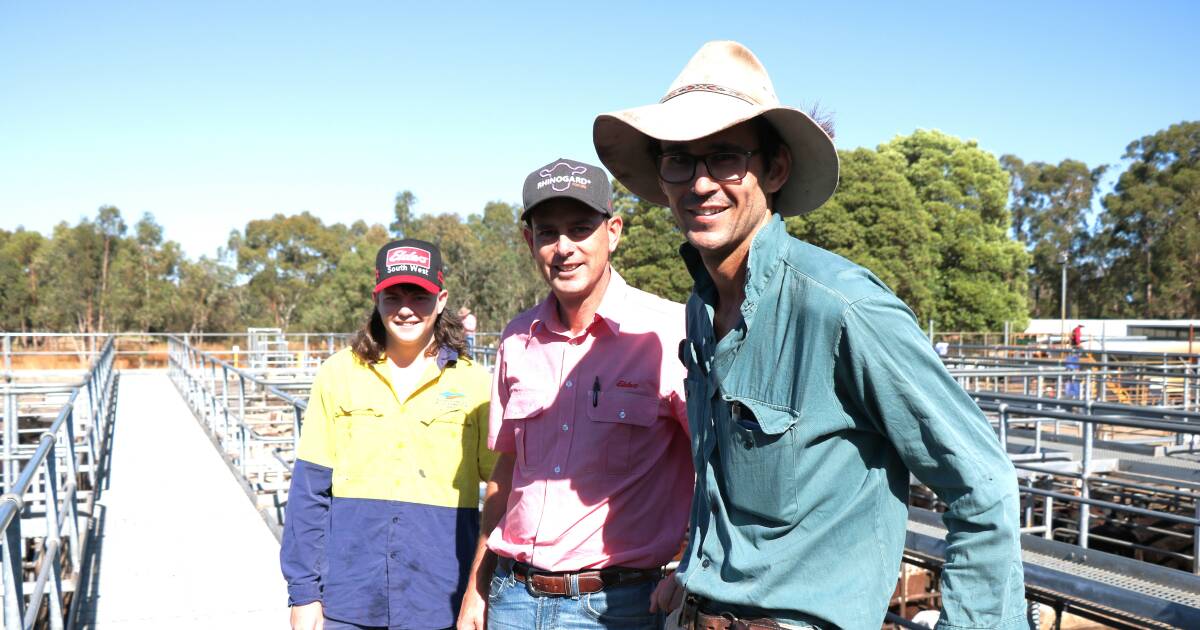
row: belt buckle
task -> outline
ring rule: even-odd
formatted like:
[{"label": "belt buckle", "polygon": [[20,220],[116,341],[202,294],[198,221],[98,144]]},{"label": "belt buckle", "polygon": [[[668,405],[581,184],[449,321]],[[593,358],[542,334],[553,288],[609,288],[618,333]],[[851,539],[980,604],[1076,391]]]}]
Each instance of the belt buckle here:
[{"label": "belt buckle", "polygon": [[[548,575],[544,573],[536,572],[531,571],[527,576],[526,584],[528,589],[533,595],[545,597],[576,597],[580,595],[578,580],[577,574]],[[539,575],[544,577],[555,578],[563,580],[563,592],[552,592],[543,590],[537,587],[536,582]]]},{"label": "belt buckle", "polygon": [[557,596],[557,594],[541,590],[537,585],[540,573],[531,570],[526,573],[525,583],[528,590],[532,595],[546,597]]}]

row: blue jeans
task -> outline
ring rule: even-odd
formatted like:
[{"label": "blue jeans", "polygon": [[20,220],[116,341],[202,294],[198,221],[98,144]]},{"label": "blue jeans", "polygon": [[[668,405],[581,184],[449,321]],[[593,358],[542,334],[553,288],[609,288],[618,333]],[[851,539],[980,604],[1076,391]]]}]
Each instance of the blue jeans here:
[{"label": "blue jeans", "polygon": [[498,566],[490,585],[487,612],[488,630],[661,630],[665,617],[660,613],[649,613],[650,596],[658,581],[608,588],[602,591],[573,597],[538,595],[532,593],[507,570]]}]

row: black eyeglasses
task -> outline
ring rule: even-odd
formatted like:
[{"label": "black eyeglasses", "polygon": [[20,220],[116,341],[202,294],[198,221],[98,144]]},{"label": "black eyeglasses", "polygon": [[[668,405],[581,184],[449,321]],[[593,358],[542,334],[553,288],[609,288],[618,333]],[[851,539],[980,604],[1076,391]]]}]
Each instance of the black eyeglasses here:
[{"label": "black eyeglasses", "polygon": [[738,181],[744,178],[747,172],[750,157],[759,152],[759,149],[741,152],[724,151],[698,156],[680,152],[663,153],[657,156],[658,176],[664,182],[677,184],[690,182],[694,177],[697,163],[702,160],[710,177],[718,181]]}]

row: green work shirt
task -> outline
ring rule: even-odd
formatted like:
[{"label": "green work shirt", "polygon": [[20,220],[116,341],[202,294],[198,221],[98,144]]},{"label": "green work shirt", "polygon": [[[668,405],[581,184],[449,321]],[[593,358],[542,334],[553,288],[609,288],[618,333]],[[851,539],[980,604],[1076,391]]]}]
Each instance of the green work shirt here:
[{"label": "green work shirt", "polygon": [[1016,475],[987,420],[942,365],[909,309],[871,272],[836,255],[791,237],[777,215],[754,236],[748,258],[742,322],[718,341],[712,328],[717,292],[695,249],[685,244],[681,250],[696,285],[687,305],[687,338],[679,350],[687,369],[686,392],[696,478],[688,545],[678,577],[689,593],[727,604],[733,612],[771,616],[796,625],[879,629],[896,583],[905,542],[910,472],[949,505],[943,520],[949,532],[942,586],[943,613],[939,628],[1026,628]]}]

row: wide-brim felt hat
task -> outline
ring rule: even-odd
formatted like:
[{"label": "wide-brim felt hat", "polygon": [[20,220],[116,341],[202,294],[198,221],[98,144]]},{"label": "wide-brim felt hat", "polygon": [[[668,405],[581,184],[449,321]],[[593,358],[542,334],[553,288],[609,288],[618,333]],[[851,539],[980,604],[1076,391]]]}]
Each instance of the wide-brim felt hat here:
[{"label": "wide-brim felt hat", "polygon": [[593,137],[595,148],[603,164],[614,177],[640,198],[667,206],[667,198],[660,187],[655,160],[659,142],[685,142],[703,138],[760,116],[771,123],[792,153],[792,165],[789,177],[774,199],[773,210],[784,216],[800,215],[819,208],[833,193],[837,185],[839,168],[837,153],[830,135],[804,111],[781,105],[766,70],[756,56],[743,45],[732,41],[713,41],[705,44],[691,59],[658,103],[599,115],[594,122]]}]

